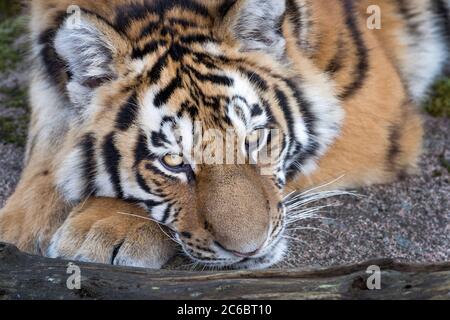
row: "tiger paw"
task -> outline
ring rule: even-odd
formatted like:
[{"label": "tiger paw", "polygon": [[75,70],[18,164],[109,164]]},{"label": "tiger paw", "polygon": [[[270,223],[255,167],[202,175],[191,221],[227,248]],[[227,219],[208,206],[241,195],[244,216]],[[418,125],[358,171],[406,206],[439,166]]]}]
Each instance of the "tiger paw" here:
[{"label": "tiger paw", "polygon": [[74,209],[62,226],[55,233],[47,250],[47,256],[51,258],[59,258],[87,262],[158,269],[164,265],[175,255],[176,249],[174,243],[156,222],[147,219],[145,211],[133,205],[114,199],[103,199],[99,198],[90,200],[79,207]]}]

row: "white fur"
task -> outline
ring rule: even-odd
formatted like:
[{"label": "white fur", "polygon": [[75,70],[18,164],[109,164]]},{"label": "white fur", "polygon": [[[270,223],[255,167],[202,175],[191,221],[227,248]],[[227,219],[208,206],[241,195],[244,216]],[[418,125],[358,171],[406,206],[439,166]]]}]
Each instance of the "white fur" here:
[{"label": "white fur", "polygon": [[45,255],[46,257],[55,259],[59,257],[60,255],[58,249],[58,244],[62,235],[63,229],[62,231],[60,227],[55,234],[52,237],[50,244],[46,250]]},{"label": "white fur", "polygon": [[[228,115],[234,125],[239,136],[244,137],[258,127],[266,124],[268,120],[267,116],[264,111],[261,115],[254,117],[251,116],[251,108],[254,104],[258,104],[263,108],[258,95],[248,80],[238,73],[230,71],[226,73],[226,76],[231,78],[234,82],[232,87],[229,88],[228,93],[230,97],[239,96],[245,98],[249,106],[248,107],[242,102],[238,100],[228,106]],[[244,116],[243,120],[237,112],[239,112],[237,109],[240,109],[240,114]]]},{"label": "white fur", "polygon": [[162,221],[164,217],[165,212],[166,208],[167,210],[168,204],[165,203],[158,206],[155,206],[150,209],[151,211],[150,213],[152,218],[156,220],[157,221]]},{"label": "white fur", "polygon": [[95,181],[97,189],[97,196],[100,197],[114,197],[116,196],[115,191],[110,179],[110,176],[106,170],[106,168],[103,160],[100,156],[101,161],[98,161],[96,178]]},{"label": "white fur", "polygon": [[222,51],[221,51],[219,46],[215,43],[211,42],[208,42],[202,46],[205,52],[210,55],[214,56],[218,56],[222,54]]},{"label": "white fur", "polygon": [[277,58],[281,59],[284,55],[286,43],[285,39],[277,33],[278,24],[286,9],[285,1],[275,0],[246,0],[240,11],[239,16],[234,26],[235,33],[242,41],[242,49],[245,51],[262,51],[271,54]]},{"label": "white fur", "polygon": [[82,18],[77,28],[71,28],[67,20],[57,34],[55,40],[55,48],[58,54],[68,62],[70,69],[75,77],[79,80],[91,78],[107,76],[111,71],[109,67],[111,55],[114,51],[114,47],[110,42],[106,41],[106,36],[88,21]]},{"label": "white fur", "polygon": [[147,91],[144,97],[143,102],[143,106],[144,107],[140,108],[139,121],[140,126],[147,132],[159,131],[162,120],[165,115],[169,115],[168,109],[167,111],[164,106],[157,108],[153,104],[155,97],[157,93],[157,88],[153,87]]},{"label": "white fur", "polygon": [[[70,121],[73,117],[71,110],[67,106],[68,102],[60,95],[54,87],[50,85],[47,78],[36,72],[33,76],[30,88],[30,100],[32,103],[34,121],[30,133],[34,140],[34,145],[43,149],[52,150],[61,143],[70,124]],[[27,150],[26,161],[28,161],[31,150]],[[32,147],[29,143],[28,148]]]},{"label": "white fur", "polygon": [[[316,136],[312,138],[319,144],[317,157],[321,157],[326,152],[328,148],[335,140],[340,133],[341,128],[345,115],[344,111],[339,100],[335,97],[335,89],[333,84],[324,73],[318,72],[307,75],[309,76],[302,82],[299,85],[305,97],[311,104],[311,111],[317,119],[315,125],[315,132]],[[315,161],[318,159],[311,159],[302,165],[302,173],[306,175],[313,173],[317,168]]]},{"label": "white fur", "polygon": [[430,86],[433,82],[442,72],[443,67],[449,56],[445,41],[441,35],[438,28],[436,19],[433,15],[431,7],[431,1],[409,1],[404,5],[407,5],[413,17],[409,22],[417,26],[417,29],[420,34],[419,36],[409,34],[407,29],[398,29],[398,39],[408,48],[400,61],[400,68],[406,79],[411,95],[416,102],[421,102],[425,97]]},{"label": "white fur", "polygon": [[73,79],[67,86],[69,96],[73,104],[85,107],[90,101],[93,95],[93,90],[85,85],[85,81],[94,78],[110,78],[113,76],[112,63],[112,56],[115,51],[114,46],[108,41],[106,36],[91,23],[84,18],[81,18],[77,28],[73,28],[67,19],[55,37],[55,47],[57,54],[66,61],[69,69],[73,75]]},{"label": "white fur", "polygon": [[192,164],[192,167],[195,172],[196,167],[195,160],[193,157],[194,145],[193,135],[194,133],[194,125],[190,117],[186,116],[178,120],[178,132],[181,137],[181,145],[182,153],[185,158],[188,162]]},{"label": "white fur", "polygon": [[80,166],[83,162],[82,152],[79,148],[75,148],[72,152],[68,154],[57,170],[56,175],[56,183],[60,191],[64,196],[67,201],[77,202],[83,197],[82,193],[85,187],[84,174],[83,170]]},{"label": "white fur", "polygon": [[277,243],[269,247],[262,253],[261,258],[250,259],[243,263],[238,263],[235,267],[239,269],[243,269],[260,270],[268,268],[282,261],[286,254],[288,250],[288,241],[283,238]]}]

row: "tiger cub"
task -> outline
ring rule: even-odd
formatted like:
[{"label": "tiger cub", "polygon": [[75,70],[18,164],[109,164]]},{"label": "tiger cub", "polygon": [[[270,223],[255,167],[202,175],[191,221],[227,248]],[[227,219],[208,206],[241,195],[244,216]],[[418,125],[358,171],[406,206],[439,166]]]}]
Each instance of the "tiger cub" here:
[{"label": "tiger cub", "polygon": [[[186,255],[197,262],[213,267],[266,268],[282,260],[288,246],[285,228],[292,192],[315,188],[335,180],[325,188],[350,188],[389,182],[401,175],[415,172],[422,141],[422,126],[417,107],[448,58],[449,0],[102,0],[32,0],[30,25],[33,47],[30,99],[32,112],[24,171],[17,189],[0,213],[0,239],[31,253],[76,260],[160,269],[181,248]],[[269,149],[270,161],[258,161],[257,155]],[[234,159],[224,160],[223,146]]]}]

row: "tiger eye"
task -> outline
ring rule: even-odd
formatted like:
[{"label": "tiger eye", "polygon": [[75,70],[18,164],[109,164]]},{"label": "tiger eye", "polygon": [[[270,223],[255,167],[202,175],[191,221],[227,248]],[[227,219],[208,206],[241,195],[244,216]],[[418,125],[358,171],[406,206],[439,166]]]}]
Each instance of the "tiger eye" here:
[{"label": "tiger eye", "polygon": [[184,160],[182,156],[177,154],[170,154],[168,155],[164,156],[162,160],[166,166],[174,168],[182,166],[184,164]]}]

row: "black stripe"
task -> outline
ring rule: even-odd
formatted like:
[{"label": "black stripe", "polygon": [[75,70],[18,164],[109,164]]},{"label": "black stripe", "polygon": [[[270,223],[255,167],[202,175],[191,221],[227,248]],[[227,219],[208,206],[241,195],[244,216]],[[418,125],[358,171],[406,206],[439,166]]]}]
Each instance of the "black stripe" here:
[{"label": "black stripe", "polygon": [[308,136],[312,136],[316,134],[315,129],[315,124],[317,120],[316,116],[313,114],[312,109],[311,103],[305,99],[303,94],[300,90],[298,86],[294,83],[292,79],[283,79],[292,92],[295,99],[299,108],[299,110],[302,115],[303,120],[308,131]]},{"label": "black stripe", "polygon": [[146,207],[148,212],[150,212],[152,207],[158,206],[162,204],[162,202],[158,202],[153,200],[146,200],[130,197],[126,199],[123,199],[125,202],[133,204],[144,204]]},{"label": "black stripe", "polygon": [[[164,198],[168,196],[165,192],[164,188],[163,187],[162,189],[160,184],[158,188],[158,185],[157,188],[154,190],[152,190],[152,194],[158,196],[162,198]],[[152,179],[152,183],[156,185],[156,181],[158,180]]]},{"label": "black stripe", "polygon": [[96,139],[93,133],[89,133],[83,137],[80,147],[82,151],[83,158],[83,162],[82,166],[83,174],[85,181],[85,189],[83,192],[83,198],[85,198],[96,195],[97,190],[96,186],[95,179],[97,172],[97,164],[95,156],[95,149]]},{"label": "black stripe", "polygon": [[259,104],[254,104],[251,109],[251,115],[252,117],[256,117],[262,115],[264,111],[263,110]]},{"label": "black stripe", "polygon": [[179,8],[185,11],[189,11],[204,17],[209,17],[209,13],[206,7],[203,6],[198,3],[191,0],[158,0],[150,2],[144,2],[144,4],[129,4],[117,7],[116,11],[118,12],[115,23],[116,27],[121,30],[126,30],[133,21],[141,20],[148,16],[150,12],[164,17],[167,12],[168,11],[174,8]]},{"label": "black stripe", "polygon": [[288,99],[284,92],[282,92],[279,88],[275,88],[275,92],[278,102],[279,105],[283,112],[283,114],[286,120],[288,127],[289,136],[292,137],[290,138],[295,137],[294,122],[293,116],[292,115],[292,111],[288,101]]},{"label": "black stripe", "polygon": [[148,147],[148,141],[147,137],[144,133],[140,133],[135,147],[134,156],[135,154],[134,170],[136,170],[136,175],[137,181],[140,187],[146,192],[150,194],[152,193],[144,178],[139,171],[139,165],[142,161],[147,160],[153,160],[156,158],[150,151]]},{"label": "black stripe", "polygon": [[113,251],[111,257],[110,264],[113,265],[115,264],[115,260],[119,252],[125,241],[123,241],[113,247]]},{"label": "black stripe", "polygon": [[199,43],[212,42],[216,42],[216,40],[210,36],[201,34],[191,34],[193,35],[189,35],[180,37],[179,41],[185,44]]},{"label": "black stripe", "polygon": [[163,125],[167,123],[174,125],[175,125],[176,121],[174,117],[170,116],[164,116],[162,119],[161,124]]},{"label": "black stripe", "polygon": [[309,139],[309,145],[303,146],[298,142],[292,146],[294,150],[289,152],[292,158],[288,159],[289,161],[293,161],[292,165],[287,170],[287,179],[290,180],[295,177],[299,170],[297,165],[301,165],[316,155],[319,149],[319,144],[314,140],[316,136],[316,130],[315,125],[317,121],[317,117],[313,114],[311,102],[307,101],[302,92],[292,79],[283,79],[292,92],[297,105],[304,121]]},{"label": "black stripe", "polygon": [[158,21],[159,22],[152,22],[148,23],[146,27],[142,30],[140,37],[141,38],[143,38],[154,33],[160,28],[164,25],[162,23]]},{"label": "black stripe", "polygon": [[389,130],[389,139],[390,147],[389,147],[386,160],[387,160],[387,164],[389,168],[393,171],[396,171],[396,162],[398,158],[401,153],[402,152],[400,143],[401,135],[401,127],[397,125],[393,125]]},{"label": "black stripe", "polygon": [[340,35],[338,40],[337,43],[337,50],[334,56],[329,62],[326,67],[324,71],[330,74],[333,75],[339,72],[343,67],[343,62],[345,50],[343,42],[342,35]]},{"label": "black stripe", "polygon": [[450,50],[450,2],[448,6],[445,4],[443,0],[433,0],[433,5],[434,11],[437,16],[440,23],[442,32],[446,38],[447,39],[448,47],[449,52]]},{"label": "black stripe", "polygon": [[219,15],[221,18],[225,18],[225,17],[235,4],[238,1],[236,0],[224,0],[224,1],[220,6],[218,10]]},{"label": "black stripe", "polygon": [[180,107],[181,111],[180,109],[179,119],[180,118],[184,115],[183,114],[187,112],[193,121],[194,120],[197,118],[197,117],[199,113],[198,107],[192,104],[188,101],[186,101],[182,103]]},{"label": "black stripe", "polygon": [[123,198],[123,192],[121,184],[120,173],[120,165],[121,157],[120,152],[115,145],[115,133],[113,132],[108,135],[105,139],[103,146],[103,155],[105,163],[106,171],[108,172],[109,176],[117,197],[119,198]]},{"label": "black stripe", "polygon": [[409,6],[408,0],[397,0],[397,3],[399,11],[406,23],[408,30],[410,34],[416,37],[418,37],[422,36],[422,32],[420,30],[420,23],[417,21],[413,21],[417,16],[420,12],[414,13],[416,12],[412,12]]},{"label": "black stripe", "polygon": [[358,61],[355,72],[355,77],[352,83],[345,87],[343,93],[339,95],[341,99],[346,99],[350,98],[360,90],[363,86],[366,79],[368,75],[369,63],[369,59],[368,50],[366,46],[361,32],[358,27],[358,20],[356,15],[355,10],[354,0],[341,0],[343,4],[345,15],[346,13],[346,25],[350,32],[356,48]]},{"label": "black stripe", "polygon": [[153,172],[153,173],[161,176],[165,178],[170,181],[175,182],[179,182],[179,179],[178,179],[163,172],[159,169],[153,165],[149,163],[148,162],[145,166],[146,170]]},{"label": "black stripe", "polygon": [[175,25],[179,25],[186,28],[190,27],[193,28],[197,28],[198,26],[198,24],[196,22],[187,20],[180,18],[169,18],[169,20],[170,24]]},{"label": "black stripe", "polygon": [[144,200],[140,201],[138,201],[145,204],[147,208],[147,211],[151,212],[151,209],[154,207],[158,206],[162,204],[162,202],[158,202],[153,200],[147,200],[143,201]]},{"label": "black stripe", "polygon": [[181,61],[184,56],[190,52],[191,51],[187,48],[179,44],[175,43],[173,43],[169,49],[169,54],[172,59],[176,61]]},{"label": "black stripe", "polygon": [[179,74],[177,74],[177,76],[173,79],[171,81],[168,85],[157,94],[154,100],[154,103],[155,107],[160,107],[166,103],[168,102],[168,101],[177,89],[179,89],[182,85],[182,80]]},{"label": "black stripe", "polygon": [[163,70],[166,66],[168,61],[169,54],[168,50],[166,53],[161,56],[148,73],[148,75],[149,79],[152,84],[156,83],[161,78],[161,74]]},{"label": "black stripe", "polygon": [[167,207],[164,213],[162,221],[161,221],[163,224],[166,223],[170,216],[171,210],[173,206],[170,202],[169,204],[168,202]]},{"label": "black stripe", "polygon": [[145,55],[152,54],[156,52],[160,46],[163,46],[167,44],[167,42],[163,40],[161,40],[155,41],[157,40],[149,42],[145,45],[143,49],[138,48],[134,48],[132,54],[132,58],[135,59],[141,58],[145,56]]},{"label": "black stripe", "polygon": [[144,133],[140,133],[142,134],[139,134],[138,140],[134,149],[134,167],[137,167],[141,161],[146,160],[152,160],[154,159],[154,155],[152,154],[148,148],[148,141],[147,137]]},{"label": "black stripe", "polygon": [[126,30],[133,21],[140,20],[144,19],[149,13],[149,10],[147,6],[133,3],[121,6],[118,6],[116,10],[117,16],[115,22],[115,26],[124,33],[126,33]]},{"label": "black stripe", "polygon": [[239,71],[245,75],[251,83],[263,91],[267,91],[268,89],[268,85],[266,81],[258,74],[254,71],[250,71],[242,67],[239,67]]},{"label": "black stripe", "polygon": [[293,25],[294,27],[294,33],[296,37],[296,39],[297,45],[301,47],[301,40],[299,36],[303,27],[303,21],[301,16],[300,9],[296,1],[294,0],[287,0],[287,4],[286,13],[290,21]]},{"label": "black stripe", "polygon": [[278,124],[277,120],[274,115],[272,111],[272,108],[270,104],[267,100],[263,100],[262,103],[262,104],[267,115],[269,119],[269,123],[267,124],[277,127],[278,125]]},{"label": "black stripe", "polygon": [[152,10],[151,11],[163,16],[164,16],[166,12],[174,8],[179,8],[185,11],[189,11],[204,17],[209,17],[210,15],[208,9],[204,6],[194,1],[190,0],[156,0],[152,6]]},{"label": "black stripe", "polygon": [[193,61],[199,64],[203,64],[205,66],[209,69],[213,69],[217,70],[220,69],[212,57],[203,53],[195,52],[189,52],[192,53],[192,57]]},{"label": "black stripe", "polygon": [[142,190],[148,194],[152,194],[152,192],[150,188],[147,184],[146,180],[144,178],[140,173],[138,169],[137,168],[136,175],[136,179],[139,186]]},{"label": "black stripe", "polygon": [[189,232],[181,232],[180,235],[185,238],[190,239],[192,238],[192,234]]},{"label": "black stripe", "polygon": [[136,92],[134,92],[129,98],[128,100],[122,107],[116,118],[116,127],[118,130],[125,131],[129,129],[136,121],[139,109],[139,106]]},{"label": "black stripe", "polygon": [[166,135],[162,132],[158,132],[154,131],[156,132],[152,132],[151,137],[151,141],[153,146],[158,148],[159,147],[164,147],[165,143],[166,144],[170,145],[170,141],[167,139]]},{"label": "black stripe", "polygon": [[[165,37],[169,35],[172,39],[180,32],[177,30],[172,26],[168,26],[161,23],[155,23],[153,27],[149,27],[149,29],[144,29],[141,35],[141,39],[149,35],[155,34],[159,29],[159,34],[161,37]],[[202,43],[208,41],[217,41],[212,38],[213,37],[201,35],[193,35],[191,36],[185,36],[180,38],[178,42],[191,43],[196,43],[194,42]],[[184,33],[188,27],[182,27]]]},{"label": "black stripe", "polygon": [[[63,60],[58,56],[54,47],[54,42],[56,35],[57,31],[63,23],[66,17],[66,12],[59,12],[54,20],[55,20],[56,27],[50,28],[46,30],[40,34],[37,40],[38,44],[42,46],[40,53],[40,58],[47,74],[54,85],[60,86],[63,82],[61,77],[62,77],[67,69]],[[70,77],[70,74],[67,75]]]},{"label": "black stripe", "polygon": [[198,80],[202,82],[210,82],[217,85],[227,86],[229,87],[233,85],[234,81],[233,79],[226,76],[211,74],[203,74],[193,68],[189,66],[185,66],[185,68],[183,69],[190,71],[197,79]]}]

